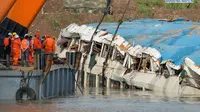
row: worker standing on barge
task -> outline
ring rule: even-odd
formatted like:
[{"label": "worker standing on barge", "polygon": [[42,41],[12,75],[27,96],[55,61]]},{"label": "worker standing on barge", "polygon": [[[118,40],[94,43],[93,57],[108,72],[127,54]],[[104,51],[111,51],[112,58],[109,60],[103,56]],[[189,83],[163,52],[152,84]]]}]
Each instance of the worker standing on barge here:
[{"label": "worker standing on barge", "polygon": [[4,59],[6,59],[6,66],[9,67],[10,67],[10,61],[11,47],[11,43],[12,33],[8,33],[8,34],[4,39]]},{"label": "worker standing on barge", "polygon": [[13,52],[13,57],[14,63],[13,61],[13,66],[18,66],[19,64],[18,58],[19,59],[20,58],[20,54],[21,48],[20,49],[21,43],[21,41],[18,35],[16,34],[13,41],[12,45],[14,46],[12,46]]},{"label": "worker standing on barge", "polygon": [[44,36],[46,37],[45,41],[43,43],[44,48],[45,46],[45,52],[48,53],[54,53],[55,51],[55,40],[48,35]]},{"label": "worker standing on barge", "polygon": [[39,58],[40,60],[40,57],[42,46],[40,38],[40,34],[37,32],[36,32],[33,44],[34,54],[34,63],[35,69],[38,69],[39,66],[38,66],[40,62]]},{"label": "worker standing on barge", "polygon": [[24,66],[29,66],[28,62],[29,48],[30,44],[28,38],[29,38],[28,34],[25,34],[24,39],[23,38],[21,46],[22,54],[22,64],[21,62],[22,66],[26,65]]},{"label": "worker standing on barge", "polygon": [[52,62],[49,62],[53,64],[54,64],[53,58],[53,54],[55,51],[55,40],[51,37],[49,35],[45,35],[46,38],[44,42],[43,43],[44,49],[45,47],[45,53],[51,53],[46,56],[45,57],[46,63],[49,63],[48,59],[49,60],[52,60]]},{"label": "worker standing on barge", "polygon": [[13,48],[13,44],[15,39],[15,35],[17,35],[17,33],[15,32],[12,33],[11,42],[11,54],[10,54],[13,60],[14,55]]},{"label": "worker standing on barge", "polygon": [[30,34],[28,41],[29,39],[30,46],[29,47],[29,51],[28,60],[29,64],[33,64],[33,56],[34,52],[33,48],[34,44],[34,40],[33,40],[31,35]]}]

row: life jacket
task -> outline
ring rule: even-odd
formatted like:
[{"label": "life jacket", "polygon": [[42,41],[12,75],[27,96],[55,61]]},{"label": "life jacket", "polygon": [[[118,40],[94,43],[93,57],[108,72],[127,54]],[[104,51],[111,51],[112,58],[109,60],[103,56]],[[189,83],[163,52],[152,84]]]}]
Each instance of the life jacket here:
[{"label": "life jacket", "polygon": [[7,47],[10,43],[10,38],[9,37],[5,37],[4,40],[4,47]]},{"label": "life jacket", "polygon": [[24,51],[28,49],[29,48],[29,44],[27,43],[29,43],[27,39],[23,39],[21,45],[21,49]]},{"label": "life jacket", "polygon": [[32,48],[37,49],[42,49],[42,45],[40,39],[36,37],[34,39],[33,45],[34,43],[34,47]]}]

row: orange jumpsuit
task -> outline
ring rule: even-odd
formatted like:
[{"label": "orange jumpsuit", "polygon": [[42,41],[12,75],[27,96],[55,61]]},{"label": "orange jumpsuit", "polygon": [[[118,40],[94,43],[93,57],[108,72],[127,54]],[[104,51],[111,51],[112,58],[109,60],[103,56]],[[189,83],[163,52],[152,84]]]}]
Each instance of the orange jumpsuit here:
[{"label": "orange jumpsuit", "polygon": [[14,63],[13,61],[13,66],[15,66],[19,64],[18,60],[20,57],[21,50],[20,45],[21,47],[21,42],[20,38],[16,38],[13,40],[12,47],[13,53],[13,57]]}]

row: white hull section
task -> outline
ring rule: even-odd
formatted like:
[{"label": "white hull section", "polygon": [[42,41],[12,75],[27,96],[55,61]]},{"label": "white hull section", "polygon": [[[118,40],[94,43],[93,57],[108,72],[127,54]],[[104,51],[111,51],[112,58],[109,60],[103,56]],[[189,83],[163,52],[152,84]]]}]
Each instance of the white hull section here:
[{"label": "white hull section", "polygon": [[[106,78],[121,82],[125,81],[128,85],[133,86],[139,87],[140,88],[144,88],[148,90],[156,91],[161,92],[164,94],[170,95],[171,94],[176,96],[200,94],[200,89],[198,89],[184,85],[185,84],[180,85],[179,83],[180,81],[179,76],[171,76],[168,78],[163,77],[165,76],[155,74],[154,72],[149,72],[145,73],[141,71],[140,72],[136,71],[134,71],[125,75],[124,74],[124,73],[126,70],[119,62],[115,61],[109,61],[109,64],[107,69],[106,70]],[[104,58],[98,57],[96,58],[97,62],[97,63],[91,71],[91,73],[97,75],[101,75]],[[89,59],[87,59],[85,65],[84,64],[85,68],[84,71],[90,73],[90,69],[88,67],[89,63]]]},{"label": "white hull section", "polygon": [[177,76],[171,76],[168,78],[167,79],[163,76],[157,75],[154,73],[146,73],[138,72],[135,72],[128,74],[124,76],[124,78],[127,83],[127,84],[136,86],[137,87],[146,88],[146,89],[160,92],[168,94],[178,95],[178,96],[182,95],[199,94],[200,94],[200,90],[195,88],[179,84],[179,77]]},{"label": "white hull section", "polygon": [[[123,67],[123,65],[116,61],[110,61],[109,59],[108,63],[108,67],[106,69],[106,73],[105,73],[107,78],[118,81],[121,81],[119,82],[123,81],[123,77],[122,77],[124,73],[126,70],[127,69]],[[92,69],[91,72],[89,67],[88,69],[90,58],[89,56],[84,65],[84,71],[88,73],[92,72],[90,73],[97,75],[102,75],[102,69],[103,63],[105,59],[101,57],[98,57],[97,55],[96,59],[97,63],[96,64]]]}]

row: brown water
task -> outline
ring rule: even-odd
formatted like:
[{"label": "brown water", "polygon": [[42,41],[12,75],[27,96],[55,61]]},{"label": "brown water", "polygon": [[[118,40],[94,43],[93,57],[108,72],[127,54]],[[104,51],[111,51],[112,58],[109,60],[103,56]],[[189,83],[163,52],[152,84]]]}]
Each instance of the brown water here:
[{"label": "brown water", "polygon": [[124,90],[115,89],[105,90],[105,92],[103,95],[101,89],[92,88],[88,89],[84,89],[84,96],[79,93],[69,96],[65,98],[60,98],[47,100],[29,101],[19,102],[3,100],[0,100],[0,112],[200,112],[200,97],[195,96],[181,97],[170,95],[170,97],[166,95],[159,93],[152,92],[146,91]]}]

